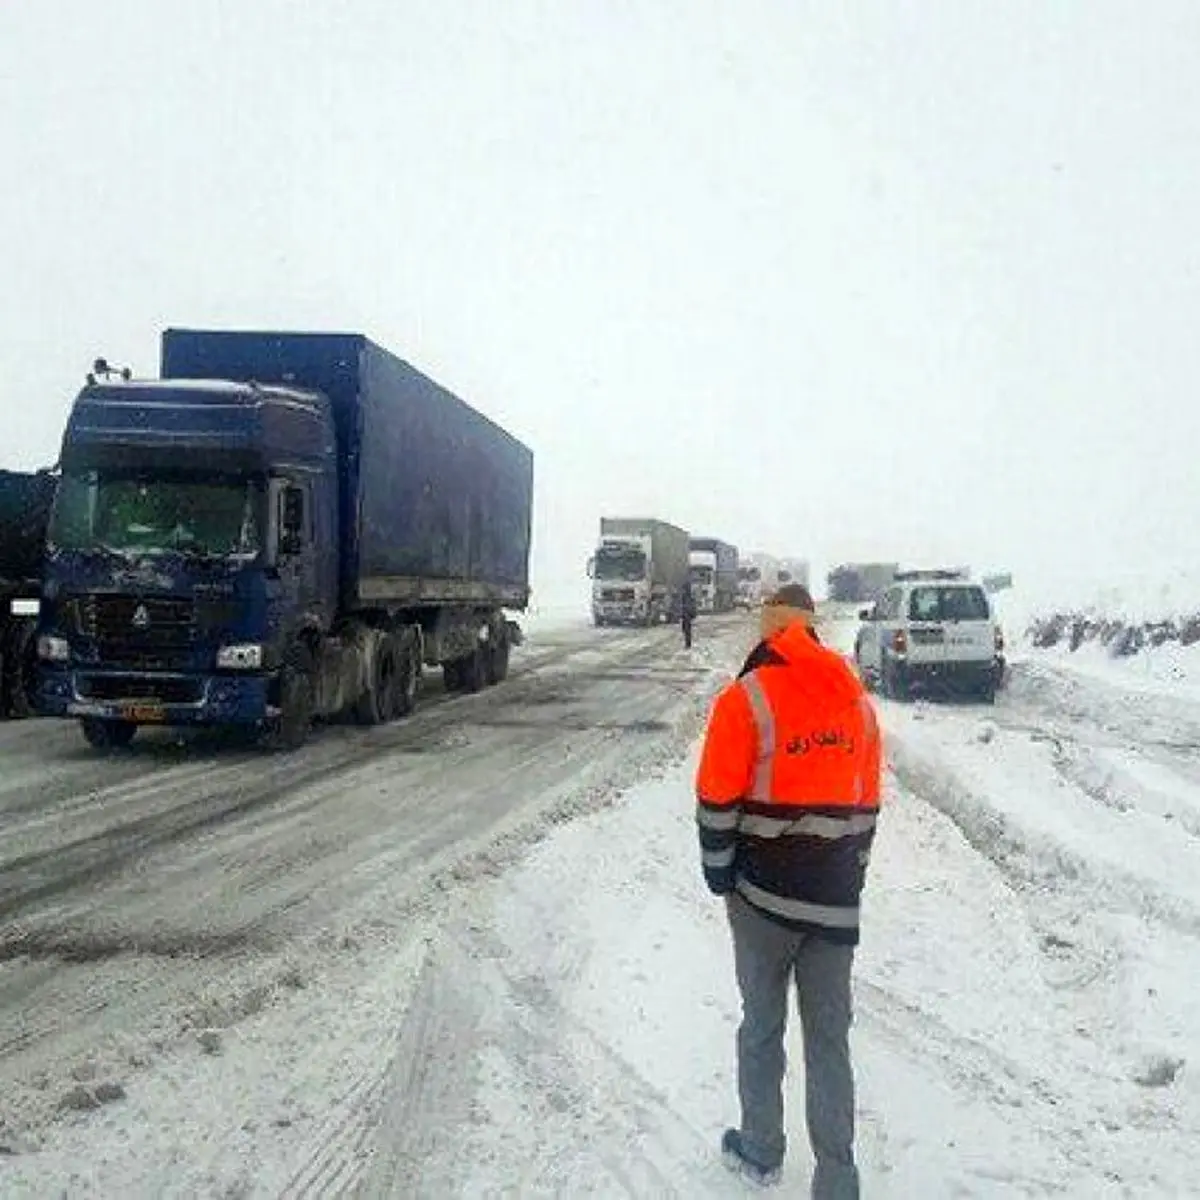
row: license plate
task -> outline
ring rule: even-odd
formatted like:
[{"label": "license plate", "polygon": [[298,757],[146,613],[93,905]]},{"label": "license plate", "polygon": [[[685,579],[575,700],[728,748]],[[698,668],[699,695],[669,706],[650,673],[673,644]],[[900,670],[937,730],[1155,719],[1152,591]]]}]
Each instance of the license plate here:
[{"label": "license plate", "polygon": [[129,722],[146,724],[163,722],[166,716],[165,711],[161,706],[150,704],[125,705],[122,710],[122,718]]}]

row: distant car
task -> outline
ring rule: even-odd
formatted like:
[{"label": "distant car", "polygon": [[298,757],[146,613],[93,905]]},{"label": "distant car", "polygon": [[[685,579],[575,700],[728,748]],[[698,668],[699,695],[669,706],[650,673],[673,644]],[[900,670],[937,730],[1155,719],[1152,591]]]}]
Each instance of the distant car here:
[{"label": "distant car", "polygon": [[895,583],[884,592],[873,608],[860,612],[863,623],[856,638],[855,660],[862,678],[889,698],[908,699],[916,691],[965,689],[992,704],[1005,672],[1003,635],[983,586],[949,572],[943,577],[922,573]]}]

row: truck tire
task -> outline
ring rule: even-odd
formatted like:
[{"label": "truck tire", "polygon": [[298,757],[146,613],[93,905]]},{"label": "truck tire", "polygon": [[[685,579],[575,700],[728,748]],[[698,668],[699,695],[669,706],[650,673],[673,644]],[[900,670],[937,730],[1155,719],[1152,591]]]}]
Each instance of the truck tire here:
[{"label": "truck tire", "polygon": [[271,722],[265,738],[266,747],[273,751],[291,753],[301,748],[308,739],[314,717],[314,696],[311,652],[302,643],[296,643],[287,653],[279,678],[279,701],[280,715]]},{"label": "truck tire", "polygon": [[398,652],[398,672],[395,691],[394,714],[397,719],[408,717],[415,710],[420,676],[420,666],[416,647],[410,637],[396,636]]},{"label": "truck tire", "polygon": [[488,684],[488,647],[478,644],[473,652],[461,660],[461,690],[466,693],[471,694],[481,691]]},{"label": "truck tire", "polygon": [[35,708],[34,701],[37,683],[36,628],[33,622],[29,622],[16,632],[12,644],[12,669],[9,683],[8,712],[15,719],[24,719],[32,716]]},{"label": "truck tire", "polygon": [[501,683],[506,679],[509,670],[510,652],[510,646],[507,636],[500,636],[490,645],[487,656],[487,683],[492,686]]},{"label": "truck tire", "polygon": [[443,663],[443,676],[445,689],[452,694],[463,690],[463,660],[457,659]]},{"label": "truck tire", "polygon": [[415,657],[408,638],[398,634],[387,634],[381,638],[372,664],[373,668],[367,689],[355,703],[354,714],[358,723],[369,726],[385,724],[409,714],[415,705],[417,679]]},{"label": "truck tire", "polygon": [[85,717],[80,720],[81,730],[85,739],[92,748],[99,750],[112,750],[127,747],[133,739],[137,731],[137,725],[127,722]]}]

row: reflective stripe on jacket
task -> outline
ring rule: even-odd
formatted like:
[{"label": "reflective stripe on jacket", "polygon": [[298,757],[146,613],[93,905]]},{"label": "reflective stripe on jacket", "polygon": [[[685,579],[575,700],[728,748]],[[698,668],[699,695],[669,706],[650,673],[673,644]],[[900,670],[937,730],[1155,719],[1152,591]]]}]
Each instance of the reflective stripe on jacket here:
[{"label": "reflective stripe on jacket", "polygon": [[803,624],[795,623],[756,650],[739,679],[719,694],[711,715],[697,781],[699,835],[705,876],[714,891],[736,890],[755,907],[784,924],[812,929],[836,941],[855,943],[858,938],[858,909],[880,800],[881,744],[874,708],[859,681],[841,656],[821,646]]}]

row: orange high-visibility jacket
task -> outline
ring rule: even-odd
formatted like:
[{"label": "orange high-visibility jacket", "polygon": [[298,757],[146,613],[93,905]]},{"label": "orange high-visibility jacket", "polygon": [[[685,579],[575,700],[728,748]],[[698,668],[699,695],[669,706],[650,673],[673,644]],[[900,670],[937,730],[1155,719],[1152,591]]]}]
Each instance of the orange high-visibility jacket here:
[{"label": "orange high-visibility jacket", "polygon": [[811,930],[833,940],[854,945],[858,939],[859,905],[881,797],[882,750],[879,728],[871,699],[842,656],[820,645],[802,622],[793,623],[769,640],[756,655],[749,670],[719,694],[712,711],[696,783],[702,862],[709,887],[721,894],[734,890],[766,915],[789,926]]}]

